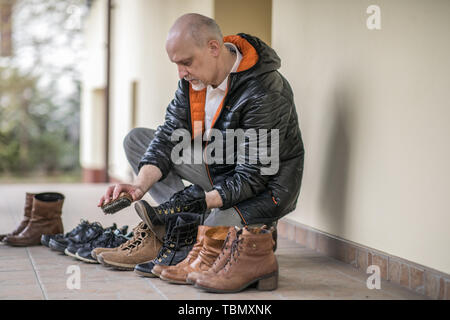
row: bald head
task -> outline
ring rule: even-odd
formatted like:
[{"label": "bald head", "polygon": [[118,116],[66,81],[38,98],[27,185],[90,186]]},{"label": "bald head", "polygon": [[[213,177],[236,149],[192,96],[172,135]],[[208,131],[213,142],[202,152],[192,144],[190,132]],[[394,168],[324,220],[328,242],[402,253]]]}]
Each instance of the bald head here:
[{"label": "bald head", "polygon": [[214,20],[208,17],[198,14],[190,13],[179,17],[171,28],[168,35],[167,40],[169,42],[176,41],[174,42],[183,41],[192,41],[195,46],[200,47],[206,46],[210,40],[217,40],[221,46],[223,43],[223,36],[220,28]]}]

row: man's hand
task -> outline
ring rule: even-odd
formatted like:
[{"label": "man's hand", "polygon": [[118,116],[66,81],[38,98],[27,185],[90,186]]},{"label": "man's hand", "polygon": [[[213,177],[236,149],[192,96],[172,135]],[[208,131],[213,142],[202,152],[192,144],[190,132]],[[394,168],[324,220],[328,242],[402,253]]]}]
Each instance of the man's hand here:
[{"label": "man's hand", "polygon": [[121,192],[126,192],[132,196],[134,202],[135,201],[139,200],[144,196],[145,192],[141,187],[135,185],[127,184],[117,184],[109,187],[108,188],[105,194],[101,198],[98,204],[98,208],[118,198],[118,197]]},{"label": "man's hand", "polygon": [[133,202],[141,199],[144,195],[151,187],[155,183],[159,180],[162,176],[160,169],[153,165],[144,165],[141,169],[133,184],[118,184],[110,186],[107,190],[105,194],[101,198],[98,204],[98,208],[99,207],[112,201],[118,198],[119,194],[122,192],[126,192],[132,196]]}]

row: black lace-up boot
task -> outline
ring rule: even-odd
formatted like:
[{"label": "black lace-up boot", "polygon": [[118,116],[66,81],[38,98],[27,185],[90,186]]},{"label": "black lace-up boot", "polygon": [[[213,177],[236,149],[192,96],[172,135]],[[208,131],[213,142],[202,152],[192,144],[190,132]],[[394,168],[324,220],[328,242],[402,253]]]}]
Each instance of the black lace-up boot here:
[{"label": "black lace-up boot", "polygon": [[192,185],[187,187],[183,190],[176,193],[166,202],[156,207],[152,207],[144,200],[140,200],[136,202],[135,207],[136,211],[140,217],[155,234],[160,240],[164,240],[164,227],[167,223],[167,219],[172,215],[183,212],[186,213],[195,213],[203,216],[207,210],[207,206],[205,198],[205,192],[199,185]]},{"label": "black lace-up boot", "polygon": [[150,277],[156,277],[152,272],[153,267],[157,264],[164,265],[175,265],[184,260],[192,248],[196,240],[198,228],[200,221],[200,217],[198,214],[188,213],[176,213],[178,214],[169,215],[167,219],[166,230],[166,234],[162,246],[155,259],[147,262],[136,265],[134,271],[141,276]]}]

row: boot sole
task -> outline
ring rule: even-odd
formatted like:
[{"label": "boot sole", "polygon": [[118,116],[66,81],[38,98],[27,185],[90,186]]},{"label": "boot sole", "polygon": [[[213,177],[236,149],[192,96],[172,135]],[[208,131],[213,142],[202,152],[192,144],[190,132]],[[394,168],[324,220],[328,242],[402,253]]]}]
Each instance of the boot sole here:
[{"label": "boot sole", "polygon": [[82,257],[77,253],[76,252],[75,257],[78,259],[84,262],[95,264],[96,264],[100,263],[96,260],[92,260]]},{"label": "boot sole", "polygon": [[156,275],[152,273],[148,273],[144,272],[134,269],[134,272],[138,275],[149,278],[153,278],[157,277]]},{"label": "boot sole", "polygon": [[24,244],[16,243],[5,241],[5,243],[11,246],[17,247],[21,247],[36,246],[43,245],[39,242],[40,243],[36,243]]},{"label": "boot sole", "polygon": [[138,215],[141,219],[155,235],[161,242],[164,242],[165,231],[165,227],[163,225],[159,226],[155,226],[150,219],[145,206],[141,203],[139,201],[135,203],[135,209]]},{"label": "boot sole", "polygon": [[217,293],[237,293],[255,284],[257,289],[261,291],[271,291],[277,289],[278,285],[278,271],[270,274],[260,277],[249,282],[237,289],[229,290],[218,289],[216,288],[205,287],[197,284],[197,281],[194,286],[195,287],[204,290],[208,292]]},{"label": "boot sole", "polygon": [[68,251],[67,247],[64,251],[64,253],[68,256],[70,256],[74,258],[77,258],[77,256],[69,251]]},{"label": "boot sole", "polygon": [[136,265],[122,264],[114,262],[106,261],[104,260],[101,254],[97,256],[97,260],[103,265],[107,267],[110,267],[118,270],[125,271],[133,271]]}]

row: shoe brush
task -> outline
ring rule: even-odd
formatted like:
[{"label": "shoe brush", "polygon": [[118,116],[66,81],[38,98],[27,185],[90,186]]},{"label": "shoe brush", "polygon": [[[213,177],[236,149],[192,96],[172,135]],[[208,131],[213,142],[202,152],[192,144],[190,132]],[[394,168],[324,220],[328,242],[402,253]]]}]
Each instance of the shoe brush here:
[{"label": "shoe brush", "polygon": [[105,214],[113,214],[131,205],[132,201],[133,201],[131,195],[127,194],[129,193],[122,192],[117,199],[101,206],[101,208]]}]

